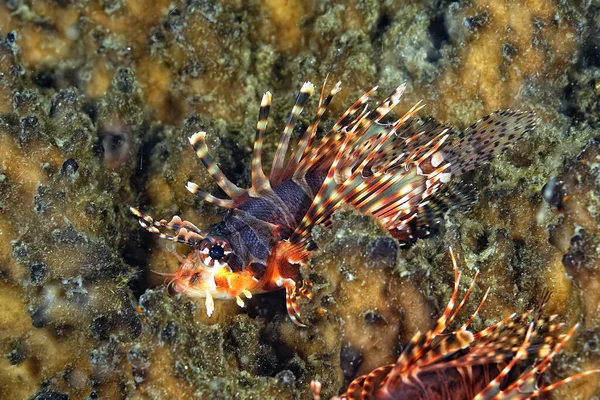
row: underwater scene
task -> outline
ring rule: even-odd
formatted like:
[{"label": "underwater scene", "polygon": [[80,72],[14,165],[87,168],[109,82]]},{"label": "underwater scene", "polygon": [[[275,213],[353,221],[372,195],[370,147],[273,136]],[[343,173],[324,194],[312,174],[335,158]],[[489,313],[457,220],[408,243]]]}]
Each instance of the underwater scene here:
[{"label": "underwater scene", "polygon": [[369,399],[441,400],[600,399],[600,2],[596,0],[322,0],[4,0],[0,6],[0,399],[64,400],[71,399]]}]

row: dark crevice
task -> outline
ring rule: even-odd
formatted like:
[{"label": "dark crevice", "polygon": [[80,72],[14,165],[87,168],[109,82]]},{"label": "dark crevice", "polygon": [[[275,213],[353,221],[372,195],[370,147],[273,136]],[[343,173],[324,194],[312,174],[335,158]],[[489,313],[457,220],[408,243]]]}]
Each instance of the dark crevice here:
[{"label": "dark crevice", "polygon": [[525,266],[530,264],[526,258],[527,246],[526,242],[521,239],[513,239],[514,252],[513,261],[511,262],[513,269],[512,274],[513,280],[517,286],[522,291],[524,287],[529,283],[524,281],[523,281],[522,277],[526,275]]},{"label": "dark crevice", "polygon": [[435,63],[440,60],[442,56],[440,50],[445,44],[449,42],[450,37],[446,23],[445,18],[443,14],[438,14],[433,17],[428,27],[428,31],[432,41],[433,49],[428,52],[426,60],[431,63]]},{"label": "dark crevice", "polygon": [[[150,288],[150,283],[147,279],[144,269],[149,263],[152,253],[151,249],[154,244],[154,238],[152,234],[142,229],[136,224],[131,223],[135,230],[128,235],[124,237],[125,242],[122,251],[121,256],[126,264],[135,268],[135,272],[131,279],[128,281],[128,285],[137,300],[144,294],[146,290]],[[132,222],[136,219],[132,215]]]},{"label": "dark crevice", "polygon": [[221,141],[222,147],[220,148],[225,149],[229,152],[228,157],[223,157],[224,162],[219,163],[220,168],[229,179],[237,185],[241,187],[250,187],[250,171],[248,167],[249,164],[247,155],[243,149],[233,138],[241,136],[239,134],[233,133],[232,134],[222,137]]},{"label": "dark crevice", "polygon": [[246,301],[248,304],[247,312],[250,317],[255,318],[260,317],[271,321],[277,314],[287,318],[286,302],[285,297],[285,290],[280,290],[262,294],[254,297],[250,300]]},{"label": "dark crevice", "polygon": [[593,128],[597,128],[600,123],[600,103],[596,94],[598,82],[597,71],[600,66],[600,48],[598,44],[600,39],[600,29],[594,21],[598,18],[600,10],[594,6],[587,8],[585,26],[582,31],[583,39],[579,56],[567,74],[569,80],[567,85],[563,88],[558,112],[570,119],[572,127],[583,123],[587,124]]},{"label": "dark crevice", "polygon": [[371,36],[373,42],[381,38],[387,31],[391,26],[395,19],[384,13],[379,16],[376,24]]},{"label": "dark crevice", "polygon": [[[131,226],[130,234],[124,235],[124,241],[121,246],[122,250],[121,256],[126,263],[135,269],[135,273],[128,283],[128,285],[137,300],[150,287],[150,283],[147,278],[144,272],[152,255],[152,249],[154,245],[154,236],[145,230],[140,228],[138,224],[134,223],[136,218],[133,215],[129,216],[128,207],[124,207],[125,218],[130,217],[132,223],[126,226]],[[132,175],[130,183],[132,188],[132,192],[138,194],[132,206],[147,204],[149,201],[146,189],[147,181],[152,175],[147,172],[151,167],[152,154],[161,140],[157,132],[151,132],[138,149],[135,173]]]},{"label": "dark crevice", "polygon": [[484,232],[476,237],[476,246],[474,250],[473,249],[474,253],[479,254],[489,247],[489,234]]},{"label": "dark crevice", "polygon": [[560,102],[559,112],[569,118],[573,122],[571,123],[575,125],[584,120],[585,120],[585,116],[579,108],[577,104],[577,100],[579,90],[579,86],[575,83],[571,82],[566,86],[563,89]]},{"label": "dark crevice", "polygon": [[[600,67],[600,47],[596,40],[590,40],[584,45],[581,56],[582,61],[582,65],[584,68],[595,67]],[[598,39],[600,40],[600,36]]]}]

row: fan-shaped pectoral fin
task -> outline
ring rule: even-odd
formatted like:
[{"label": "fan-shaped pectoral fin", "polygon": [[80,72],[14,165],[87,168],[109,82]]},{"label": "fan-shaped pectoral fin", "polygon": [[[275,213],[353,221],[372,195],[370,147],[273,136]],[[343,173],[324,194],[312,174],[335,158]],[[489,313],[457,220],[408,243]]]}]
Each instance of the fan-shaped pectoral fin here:
[{"label": "fan-shaped pectoral fin", "polygon": [[298,288],[298,292],[301,296],[307,298],[305,299],[312,300],[314,296],[314,295],[312,291],[313,286],[312,282],[311,282],[307,280],[302,280],[302,285]]},{"label": "fan-shaped pectoral fin", "polygon": [[284,285],[286,292],[286,308],[289,316],[292,321],[298,326],[303,327],[307,326],[302,322],[301,317],[301,312],[299,306],[297,302],[298,295],[296,283],[290,279],[286,279]]}]

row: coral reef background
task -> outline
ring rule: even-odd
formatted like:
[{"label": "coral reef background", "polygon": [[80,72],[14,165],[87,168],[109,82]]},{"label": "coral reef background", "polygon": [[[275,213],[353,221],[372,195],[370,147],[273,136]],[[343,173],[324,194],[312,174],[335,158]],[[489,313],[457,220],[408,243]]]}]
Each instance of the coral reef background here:
[{"label": "coral reef background", "polygon": [[[416,1],[186,0],[66,0],[52,1],[6,0],[0,4],[0,359],[0,399],[237,398],[308,398],[308,382],[315,377],[323,381],[325,397],[334,394],[356,375],[393,360],[417,329],[427,330],[447,302],[453,279],[447,248],[452,245],[467,276],[482,271],[473,298],[491,286],[491,297],[474,325],[477,329],[535,305],[545,287],[554,292],[547,311],[559,314],[568,324],[583,323],[576,336],[554,363],[546,380],[554,380],[600,365],[600,162],[598,145],[600,118],[600,5],[599,1],[526,0]],[[465,178],[480,188],[479,200],[470,211],[449,215],[438,235],[402,250],[369,218],[347,211],[336,213],[332,230],[314,232],[320,248],[304,272],[315,282],[316,300],[301,305],[311,327],[299,330],[286,317],[283,292],[256,296],[244,311],[231,302],[217,302],[215,315],[207,319],[202,303],[168,293],[156,271],[173,271],[185,249],[157,240],[138,226],[127,206],[139,206],[159,218],[177,214],[202,226],[219,220],[218,210],[193,198],[183,187],[188,179],[217,192],[186,140],[196,130],[206,129],[212,153],[232,180],[246,185],[259,98],[268,89],[275,95],[265,152],[271,156],[296,92],[305,79],[319,85],[328,74],[330,83],[341,79],[344,88],[332,105],[331,120],[362,93],[377,83],[382,97],[402,81],[409,86],[399,112],[423,98],[428,105],[423,114],[462,128],[499,107],[536,110],[540,127],[500,159]],[[551,398],[600,399],[598,377],[589,377],[553,393]],[[300,122],[306,124],[311,114],[307,110]]]}]

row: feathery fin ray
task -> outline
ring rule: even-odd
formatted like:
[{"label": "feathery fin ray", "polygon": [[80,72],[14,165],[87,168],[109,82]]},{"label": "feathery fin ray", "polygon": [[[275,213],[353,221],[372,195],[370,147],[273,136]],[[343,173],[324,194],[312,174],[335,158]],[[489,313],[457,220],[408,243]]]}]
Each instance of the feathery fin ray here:
[{"label": "feathery fin ray", "polygon": [[223,191],[234,201],[238,199],[243,198],[247,195],[247,190],[240,188],[227,179],[221,170],[214,162],[209,153],[205,137],[207,132],[201,131],[196,133],[189,138],[189,141],[195,151],[197,156],[202,162],[211,176]]},{"label": "feathery fin ray", "polygon": [[297,118],[301,113],[303,109],[314,92],[314,87],[312,83],[307,81],[302,86],[298,95],[294,106],[289,116],[277,149],[276,153],[274,157],[269,179],[272,184],[279,183],[284,171],[283,163],[286,155],[291,135],[293,131]]},{"label": "feathery fin ray", "polygon": [[266,130],[268,122],[268,117],[270,112],[272,95],[267,91],[263,96],[260,107],[253,150],[251,179],[252,183],[250,193],[255,197],[259,197],[260,192],[272,190],[269,181],[264,173],[262,166],[262,150],[264,133]]}]

